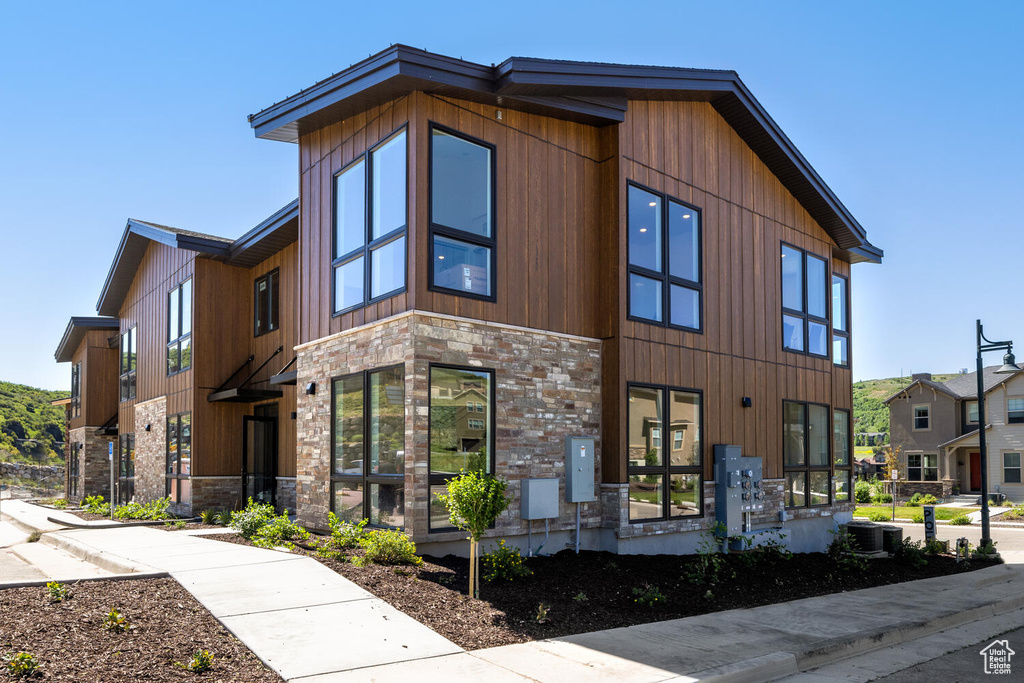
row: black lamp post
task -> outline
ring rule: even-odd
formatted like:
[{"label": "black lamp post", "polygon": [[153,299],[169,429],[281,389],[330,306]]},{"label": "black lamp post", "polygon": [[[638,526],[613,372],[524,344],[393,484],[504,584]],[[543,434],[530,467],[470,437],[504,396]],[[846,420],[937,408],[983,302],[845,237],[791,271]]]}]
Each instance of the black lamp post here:
[{"label": "black lamp post", "polygon": [[1020,367],[1015,364],[1015,360],[1012,350],[1012,341],[993,342],[984,337],[982,324],[979,318],[977,322],[977,382],[978,404],[979,446],[982,497],[981,510],[982,534],[979,548],[991,544],[988,496],[988,474],[985,431],[986,426],[984,409],[985,397],[982,352],[998,350],[1006,351],[1003,361],[1003,365],[994,372],[998,374],[1011,374],[1021,371]]}]

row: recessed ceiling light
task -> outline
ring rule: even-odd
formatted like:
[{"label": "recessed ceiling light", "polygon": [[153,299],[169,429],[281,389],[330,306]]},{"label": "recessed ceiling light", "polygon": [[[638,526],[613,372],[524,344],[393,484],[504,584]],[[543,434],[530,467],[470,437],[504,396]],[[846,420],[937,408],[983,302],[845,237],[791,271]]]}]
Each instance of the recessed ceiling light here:
[{"label": "recessed ceiling light", "polygon": [[650,203],[649,201],[649,206],[654,207],[658,204],[657,203],[656,201],[651,201]]},{"label": "recessed ceiling light", "polygon": [[647,232],[647,228],[641,228],[638,232],[645,233]]},{"label": "recessed ceiling light", "polygon": [[445,258],[445,256],[443,255],[439,255],[438,258],[438,260],[444,260]]},{"label": "recessed ceiling light", "polygon": [[691,215],[689,214],[685,214],[681,217],[684,219],[688,219],[691,218]]}]

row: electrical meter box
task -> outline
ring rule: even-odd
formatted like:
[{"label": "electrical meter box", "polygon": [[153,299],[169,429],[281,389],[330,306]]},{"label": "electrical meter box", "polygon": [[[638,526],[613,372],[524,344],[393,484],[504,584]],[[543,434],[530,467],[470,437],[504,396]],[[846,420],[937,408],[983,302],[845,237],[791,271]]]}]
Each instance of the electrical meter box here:
[{"label": "electrical meter box", "polygon": [[566,455],[565,459],[566,473],[566,500],[573,503],[594,501],[595,457],[595,439],[588,437],[571,437],[566,437]]},{"label": "electrical meter box", "polygon": [[763,510],[765,497],[762,475],[762,461],[760,457],[744,457],[740,446],[716,444],[713,449],[715,468],[716,496],[716,521],[724,525],[726,529],[724,536],[736,536],[743,532],[743,518],[745,513]]},{"label": "electrical meter box", "polygon": [[525,520],[549,519],[558,517],[559,500],[558,493],[558,478],[544,478],[542,479],[528,479],[522,480],[521,503],[521,518]]}]

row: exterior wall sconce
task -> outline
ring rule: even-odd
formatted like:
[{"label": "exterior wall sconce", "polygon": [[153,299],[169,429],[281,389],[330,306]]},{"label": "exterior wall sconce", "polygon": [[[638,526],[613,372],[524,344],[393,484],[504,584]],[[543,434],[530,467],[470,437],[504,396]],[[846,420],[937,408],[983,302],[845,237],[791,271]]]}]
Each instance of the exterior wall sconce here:
[{"label": "exterior wall sconce", "polygon": [[316,382],[309,382],[305,388],[305,393],[308,395],[314,395],[316,392]]},{"label": "exterior wall sconce", "polygon": [[752,399],[749,397],[743,397],[742,400],[742,407],[747,408],[753,407],[752,406]]}]

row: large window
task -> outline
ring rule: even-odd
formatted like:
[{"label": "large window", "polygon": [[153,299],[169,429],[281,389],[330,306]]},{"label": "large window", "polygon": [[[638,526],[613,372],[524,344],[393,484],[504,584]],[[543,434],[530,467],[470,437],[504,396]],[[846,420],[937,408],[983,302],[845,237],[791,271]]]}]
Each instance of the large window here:
[{"label": "large window", "polygon": [[120,400],[124,401],[136,398],[137,392],[137,327],[133,327],[121,335],[120,342]]},{"label": "large window", "polygon": [[700,210],[660,193],[628,184],[628,225],[629,317],[646,321],[699,332],[702,327],[702,288]]},{"label": "large window", "polygon": [[852,482],[852,442],[850,436],[850,411],[835,409],[833,413],[833,455],[835,486],[835,502],[849,501]]},{"label": "large window", "polygon": [[907,481],[938,481],[937,454],[928,454],[912,453],[907,455]]},{"label": "large window", "polygon": [[452,529],[448,513],[444,505],[437,500],[437,495],[445,492],[447,481],[462,471],[494,472],[494,378],[493,371],[432,365],[430,370],[429,463],[430,508],[430,527],[431,531]]},{"label": "large window", "polygon": [[926,431],[930,429],[930,405],[924,404],[926,405],[916,405],[912,407],[913,423],[913,431]]},{"label": "large window", "polygon": [[339,314],[396,294],[406,288],[407,172],[407,151],[406,134],[404,128],[379,143],[334,176],[334,197],[333,310]]},{"label": "large window", "polygon": [[[701,437],[702,397],[699,392],[662,386],[630,385],[628,389],[628,440],[629,516],[631,522],[698,516],[702,515],[702,442]],[[668,439],[661,438],[667,430]],[[669,444],[667,451],[663,444]]]},{"label": "large window", "polygon": [[80,464],[83,450],[83,444],[79,442],[72,442],[69,451],[70,461],[68,464],[68,488],[67,493],[68,497],[77,497],[79,489]]},{"label": "large window", "polygon": [[783,406],[783,445],[786,507],[796,507],[826,505],[830,503],[830,486],[831,468],[830,445],[834,437],[830,425],[829,406],[819,404],[784,401]]},{"label": "large window", "polygon": [[788,350],[827,358],[828,309],[826,276],[827,260],[786,244],[781,246],[783,347]]},{"label": "large window", "polygon": [[191,495],[190,479],[191,471],[191,413],[182,413],[167,417],[166,434],[167,444],[166,463],[165,495],[169,496],[172,502],[179,503],[191,503]]},{"label": "large window", "polygon": [[81,376],[82,364],[79,362],[72,365],[71,402],[71,414],[73,418],[81,416]]},{"label": "large window", "polygon": [[832,278],[832,353],[834,365],[849,366],[850,339],[849,316],[848,279],[842,276],[833,273]]},{"label": "large window", "polygon": [[1007,400],[1007,424],[1019,424],[1024,423],[1024,398],[1012,398]]},{"label": "large window", "polygon": [[254,336],[260,336],[279,328],[279,270],[275,269],[256,280],[254,286]]},{"label": "large window", "polygon": [[190,277],[170,292],[168,298],[168,333],[167,356],[167,374],[171,375],[189,369],[191,365],[192,299],[192,281]]},{"label": "large window", "polygon": [[437,126],[432,126],[430,156],[430,288],[491,301],[495,300],[496,244],[495,233],[495,158],[493,146]]},{"label": "large window", "polygon": [[1022,483],[1021,472],[1021,456],[1020,452],[1006,452],[1002,454],[1003,456],[1003,483],[1009,483],[1018,484]]},{"label": "large window", "polygon": [[373,526],[400,527],[405,525],[404,475],[405,453],[405,399],[403,367],[398,366],[345,376],[334,380],[332,390],[333,411],[332,508],[338,518],[355,523],[365,518]]},{"label": "large window", "polygon": [[135,470],[135,434],[120,434],[118,446],[117,487],[117,504],[124,504],[130,502],[134,496]]}]

